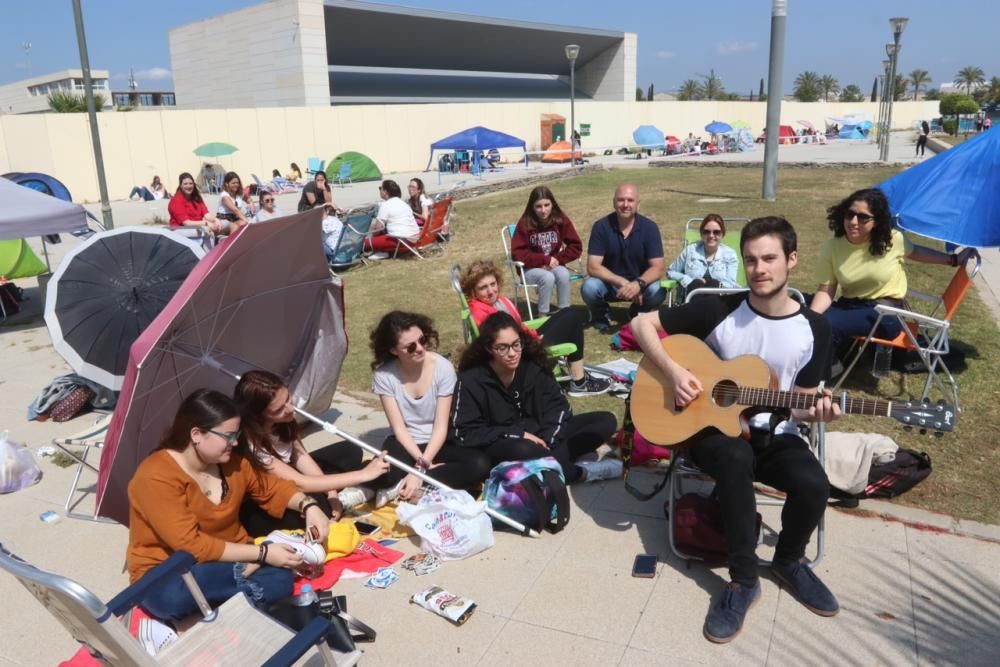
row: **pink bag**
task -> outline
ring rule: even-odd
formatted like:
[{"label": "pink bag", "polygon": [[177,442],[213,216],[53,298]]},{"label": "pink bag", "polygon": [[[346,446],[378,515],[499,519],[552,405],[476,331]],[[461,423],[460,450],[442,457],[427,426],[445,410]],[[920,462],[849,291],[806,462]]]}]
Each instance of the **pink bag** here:
[{"label": "pink bag", "polygon": [[654,465],[650,462],[668,461],[671,457],[672,453],[670,449],[650,443],[637,432],[636,432],[633,439],[632,462],[635,465]]},{"label": "pink bag", "polygon": [[[630,327],[630,322],[628,322],[621,327],[618,333],[613,336],[611,342],[611,349],[618,351],[639,351],[640,347]],[[659,332],[660,339],[665,339],[668,335],[664,332]]]}]

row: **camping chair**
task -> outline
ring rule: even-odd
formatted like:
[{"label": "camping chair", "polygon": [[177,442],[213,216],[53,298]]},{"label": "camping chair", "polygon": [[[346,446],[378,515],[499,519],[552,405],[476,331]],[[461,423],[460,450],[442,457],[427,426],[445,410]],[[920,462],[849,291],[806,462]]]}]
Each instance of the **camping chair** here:
[{"label": "camping chair", "polygon": [[[967,264],[959,266],[944,292],[940,297],[910,289],[907,293],[907,299],[918,299],[934,305],[929,315],[886,305],[875,305],[878,316],[868,336],[854,338],[852,350],[856,349],[851,361],[840,377],[834,390],[838,390],[849,375],[869,344],[883,345],[893,349],[916,353],[927,371],[927,377],[920,400],[926,400],[934,383],[946,397],[949,393],[941,373],[947,377],[956,410],[960,409],[958,388],[956,380],[944,362],[944,357],[950,353],[949,331],[952,319],[969,289],[972,281],[981,269],[982,260],[977,251],[971,272]],[[902,327],[901,333],[892,340],[877,338],[875,334],[884,318],[895,318]]]},{"label": "camping chair", "polygon": [[307,166],[306,173],[311,176],[324,171],[325,165],[325,161],[311,156],[307,161]]},{"label": "camping chair", "polygon": [[279,191],[279,187],[272,181],[265,184],[258,178],[256,174],[251,173],[252,178],[257,187],[257,191],[258,197],[261,193],[266,192],[275,193]]},{"label": "camping chair", "polygon": [[359,263],[366,263],[363,254],[365,240],[370,236],[370,229],[376,213],[374,208],[368,208],[349,211],[345,216],[343,230],[329,265],[334,270],[343,270],[351,267]]},{"label": "camping chair", "polygon": [[[463,339],[466,345],[470,344],[480,334],[461,286],[461,266],[456,263],[451,267],[450,272],[451,283],[461,303],[461,315],[463,331]],[[560,381],[566,381],[570,377],[567,371],[566,357],[576,351],[576,345],[572,343],[564,343],[545,347],[548,356],[559,360],[560,371],[556,379]],[[523,320],[523,325],[530,330],[536,330],[546,322],[548,317]]]},{"label": "camping chair", "polygon": [[201,244],[206,253],[216,246],[216,239],[215,235],[211,233],[204,227],[197,227],[181,226],[170,229],[172,232],[180,235],[186,238],[194,240]]},{"label": "camping chair", "polygon": [[[673,515],[677,501],[684,492],[683,483],[694,481],[703,489],[707,485],[714,485],[714,481],[690,461],[681,450],[673,450],[677,459],[668,471],[669,478],[666,483],[667,503],[668,541],[672,552],[679,558],[686,560],[701,560],[700,557],[681,551],[675,542]],[[811,448],[825,470],[825,424],[821,422],[807,425],[800,425],[800,429],[804,429]],[[768,487],[759,483],[755,485],[758,490],[756,501],[758,505],[773,506],[783,506],[785,500]],[[822,560],[825,547],[825,535],[824,520],[821,519],[816,532],[816,553],[808,564],[812,569]],[[691,291],[687,296],[687,303],[696,297],[708,294],[722,295],[748,291],[745,289],[702,288]],[[805,299],[801,292],[793,288],[789,288],[789,294],[805,306]],[[770,561],[759,559],[761,565],[769,565]]]},{"label": "camping chair", "polygon": [[[335,654],[325,643],[331,622],[321,616],[313,620],[297,635],[250,604],[245,595],[236,595],[215,610],[210,609],[190,570],[195,563],[194,557],[185,552],[177,552],[105,604],[90,591],[71,579],[34,567],[0,545],[0,568],[12,574],[83,647],[102,664],[117,666],[191,665],[202,664],[243,666],[252,664],[291,665],[308,654],[311,663],[319,656],[323,664],[344,667],[356,665],[362,654],[356,650],[348,654]],[[176,576],[182,577],[205,618],[151,658],[138,640],[131,635],[122,621],[149,591]]]},{"label": "camping chair", "polygon": [[92,450],[96,450],[99,458],[112,414],[104,415],[88,428],[68,437],[52,439],[52,444],[76,462],[76,470],[64,506],[64,512],[67,517],[77,519],[106,523],[116,523],[111,520],[92,513],[77,512],[75,508],[82,500],[85,493],[78,498],[80,480],[85,468],[97,475],[99,469],[87,460]]},{"label": "camping chair", "polygon": [[[751,219],[743,217],[723,217],[728,232],[721,241],[735,251],[738,259],[738,263],[736,279],[738,285],[742,288],[746,287],[746,280],[739,240],[741,235],[732,233],[742,228]],[[682,247],[682,251],[687,245],[701,241],[699,227],[703,218],[692,218],[685,223],[685,232]],[[686,302],[686,297],[679,283],[672,279],[667,278],[661,281],[661,286],[668,290],[670,297],[668,301],[668,307],[673,304],[673,293],[676,292],[678,302]]]},{"label": "camping chair", "polygon": [[398,238],[392,257],[397,258],[402,253],[409,253],[421,260],[427,259],[419,250],[427,251],[433,248],[439,247],[442,240],[442,235],[451,205],[451,199],[449,198],[433,203],[430,209],[430,216],[428,220],[421,228],[420,236],[413,242]]},{"label": "camping chair", "polygon": [[[518,224],[514,223],[501,227],[501,236],[505,254],[505,261],[511,273],[515,305],[519,304],[519,290],[523,291],[529,320],[534,318],[530,299],[529,288],[537,290],[538,285],[527,282],[524,262],[516,261],[512,258],[512,238]],[[582,281],[586,277],[583,268],[582,259],[579,258],[566,267],[570,270],[570,282]]]},{"label": "camping chair", "polygon": [[350,177],[352,169],[351,162],[347,161],[342,161],[337,175],[334,180],[338,185],[344,186],[345,182],[350,183],[352,182]]}]

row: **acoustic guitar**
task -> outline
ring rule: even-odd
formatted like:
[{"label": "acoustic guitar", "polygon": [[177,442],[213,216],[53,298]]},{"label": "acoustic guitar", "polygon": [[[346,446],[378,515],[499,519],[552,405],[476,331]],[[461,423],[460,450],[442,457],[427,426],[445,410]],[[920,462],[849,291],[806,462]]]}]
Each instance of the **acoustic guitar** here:
[{"label": "acoustic guitar", "polygon": [[[745,413],[752,409],[810,409],[818,399],[817,394],[778,390],[772,371],[761,358],[747,354],[724,362],[700,339],[687,335],[672,335],[660,341],[667,354],[690,371],[701,383],[704,391],[692,402],[682,408],[676,404],[672,385],[647,356],[641,362],[632,388],[631,415],[637,431],[650,442],[665,446],[679,446],[710,427],[732,437],[748,435]],[[844,414],[891,417],[908,426],[942,433],[954,430],[955,409],[943,403],[898,402],[865,398],[849,398],[846,392],[835,398]]]}]

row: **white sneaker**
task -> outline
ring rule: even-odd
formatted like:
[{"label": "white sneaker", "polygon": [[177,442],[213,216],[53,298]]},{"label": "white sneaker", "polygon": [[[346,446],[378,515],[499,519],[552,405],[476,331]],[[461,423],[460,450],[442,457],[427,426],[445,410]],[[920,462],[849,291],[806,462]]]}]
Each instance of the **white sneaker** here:
[{"label": "white sneaker", "polygon": [[370,501],[375,497],[375,493],[370,488],[362,486],[356,487],[348,487],[338,492],[338,496],[343,506],[344,511],[347,512]]},{"label": "white sneaker", "polygon": [[379,489],[375,495],[375,504],[376,508],[380,508],[398,499],[399,495],[399,491],[402,485],[405,480],[401,480],[395,487]]},{"label": "white sneaker", "polygon": [[324,563],[326,558],[326,550],[324,545],[314,542],[307,542],[304,537],[275,530],[267,536],[266,541],[275,544],[279,544],[286,545],[294,549],[303,559],[308,565],[320,565]]},{"label": "white sneaker", "polygon": [[576,464],[585,470],[587,474],[585,482],[590,482],[620,478],[623,473],[623,466],[622,462],[616,459],[606,457],[599,461],[577,461]]},{"label": "white sneaker", "polygon": [[368,256],[368,259],[375,260],[381,260],[389,258],[389,254],[385,252],[375,252]]},{"label": "white sneaker", "polygon": [[139,621],[137,637],[145,650],[150,656],[154,656],[160,651],[178,639],[178,634],[169,626],[153,618],[143,618]]}]

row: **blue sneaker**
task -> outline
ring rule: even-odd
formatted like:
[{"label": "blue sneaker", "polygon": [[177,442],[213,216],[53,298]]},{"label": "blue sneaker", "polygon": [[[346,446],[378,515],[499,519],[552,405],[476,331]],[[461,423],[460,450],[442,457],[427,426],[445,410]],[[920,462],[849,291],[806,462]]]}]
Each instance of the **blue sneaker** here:
[{"label": "blue sneaker", "polygon": [[732,641],[740,633],[747,612],[754,606],[761,596],[761,587],[758,579],[753,587],[746,587],[735,582],[729,583],[721,596],[714,601],[706,617],[703,631],[704,635],[709,641],[720,644]]},{"label": "blue sneaker", "polygon": [[772,573],[780,585],[809,610],[821,616],[830,617],[836,615],[839,611],[839,604],[832,592],[820,580],[813,570],[801,561],[793,561],[775,560],[771,566]]}]

